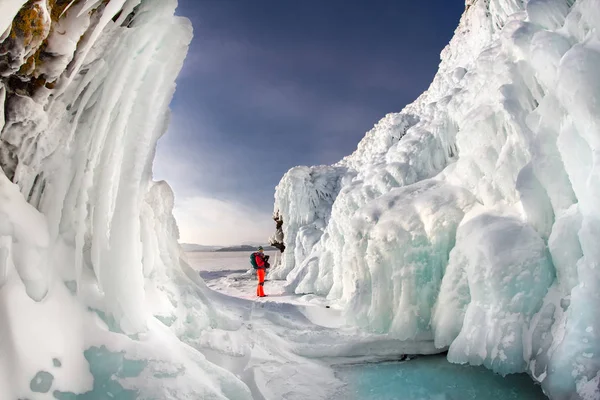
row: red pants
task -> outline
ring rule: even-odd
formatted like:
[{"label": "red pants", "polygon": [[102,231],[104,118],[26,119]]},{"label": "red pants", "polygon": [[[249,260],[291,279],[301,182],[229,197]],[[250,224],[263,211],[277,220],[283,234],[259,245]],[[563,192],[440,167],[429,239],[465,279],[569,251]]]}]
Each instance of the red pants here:
[{"label": "red pants", "polygon": [[265,295],[264,290],[265,270],[264,268],[258,268],[257,271],[258,282],[257,291],[257,296],[262,297],[266,296]]}]

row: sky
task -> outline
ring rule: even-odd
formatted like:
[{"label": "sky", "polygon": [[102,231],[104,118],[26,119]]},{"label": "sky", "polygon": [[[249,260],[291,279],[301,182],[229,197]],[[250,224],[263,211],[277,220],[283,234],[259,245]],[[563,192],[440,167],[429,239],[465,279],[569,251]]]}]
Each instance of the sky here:
[{"label": "sky", "polygon": [[464,0],[433,0],[425,1],[386,0],[180,0],[177,14],[191,19],[194,29],[194,37],[182,71],[177,81],[177,89],[171,105],[171,123],[167,134],[160,140],[154,166],[155,180],[166,179],[175,191],[176,203],[174,213],[180,229],[181,242],[208,245],[229,245],[245,243],[265,243],[274,230],[272,218],[275,187],[287,170],[298,165],[331,164],[352,153],[366,132],[387,113],[398,112],[427,89],[437,70],[440,52],[451,38],[464,8]]}]

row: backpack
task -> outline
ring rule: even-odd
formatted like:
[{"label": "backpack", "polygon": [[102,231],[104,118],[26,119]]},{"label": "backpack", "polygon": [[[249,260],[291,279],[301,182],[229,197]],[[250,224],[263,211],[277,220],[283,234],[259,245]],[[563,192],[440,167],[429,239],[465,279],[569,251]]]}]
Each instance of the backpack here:
[{"label": "backpack", "polygon": [[256,253],[252,253],[250,256],[250,262],[252,266],[254,269],[258,269],[258,266],[256,262]]}]

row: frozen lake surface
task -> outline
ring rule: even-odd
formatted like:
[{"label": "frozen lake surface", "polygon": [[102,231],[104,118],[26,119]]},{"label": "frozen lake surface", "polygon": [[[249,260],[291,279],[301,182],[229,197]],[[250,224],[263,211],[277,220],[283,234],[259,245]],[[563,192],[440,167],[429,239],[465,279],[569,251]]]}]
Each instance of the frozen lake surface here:
[{"label": "frozen lake surface", "polygon": [[336,400],[354,399],[367,400],[544,400],[548,399],[526,374],[510,375],[504,378],[483,367],[463,366],[449,363],[443,355],[418,358],[404,362],[353,365],[338,368],[338,376],[349,384],[337,395]]},{"label": "frozen lake surface", "polygon": [[[250,252],[241,251],[239,252],[190,252],[186,253],[188,260],[193,268],[202,272],[211,271],[238,270],[242,270],[247,271],[251,266],[249,260]],[[272,264],[274,264],[279,252],[276,251],[272,252],[264,252],[271,256],[270,259]]]},{"label": "frozen lake surface", "polygon": [[[504,378],[483,367],[463,366],[449,363],[443,355],[418,357],[409,361],[359,364],[335,366],[336,376],[347,384],[333,400],[543,400],[548,399],[526,374],[510,375]],[[304,314],[312,321],[318,325],[335,329],[342,326],[339,310],[324,308],[330,304],[326,299],[313,295],[302,296],[285,293],[283,281],[267,279],[265,290],[270,297],[263,299],[255,298],[256,280],[250,272],[249,252],[195,252],[186,254],[190,265],[196,269],[211,289],[228,296],[264,303],[276,304],[291,304],[301,307]],[[278,252],[269,252],[272,262],[279,256]]]}]

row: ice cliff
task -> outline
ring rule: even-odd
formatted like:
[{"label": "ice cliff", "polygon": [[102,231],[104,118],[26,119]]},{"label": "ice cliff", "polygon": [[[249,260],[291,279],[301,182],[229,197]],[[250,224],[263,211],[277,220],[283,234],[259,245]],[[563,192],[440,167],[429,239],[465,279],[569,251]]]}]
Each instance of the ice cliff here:
[{"label": "ice cliff", "polygon": [[232,298],[211,291],[188,265],[177,241],[178,231],[172,212],[174,197],[168,183],[152,181],[152,164],[156,144],[169,122],[168,106],[193,33],[188,19],[174,16],[177,0],[0,0],[0,399],[60,400],[121,399],[329,399],[342,384],[321,358],[343,356],[385,356],[414,352],[424,345],[418,342],[389,347],[389,341],[351,326],[334,326],[328,319],[292,305]]},{"label": "ice cliff", "polygon": [[176,0],[0,0],[0,212],[0,399],[203,398],[252,398],[247,385],[227,371],[210,362],[197,350],[205,335],[218,327],[236,328],[226,311],[213,309],[200,280],[180,258],[177,227],[172,216],[173,194],[165,182],[151,182],[155,145],[168,123],[168,105],[193,32],[188,20],[174,16]]},{"label": "ice cliff", "polygon": [[450,362],[480,364],[500,373],[528,372],[552,399],[600,399],[600,149],[600,1],[594,0],[469,0],[453,39],[442,52],[439,70],[428,90],[400,113],[387,115],[362,139],[356,151],[333,166],[294,167],[282,179],[275,194],[275,212],[282,224],[285,255],[272,276],[288,279],[288,287],[297,293],[317,293],[337,302],[344,310],[347,321],[366,330],[406,341],[432,342],[440,351],[447,349]]}]

